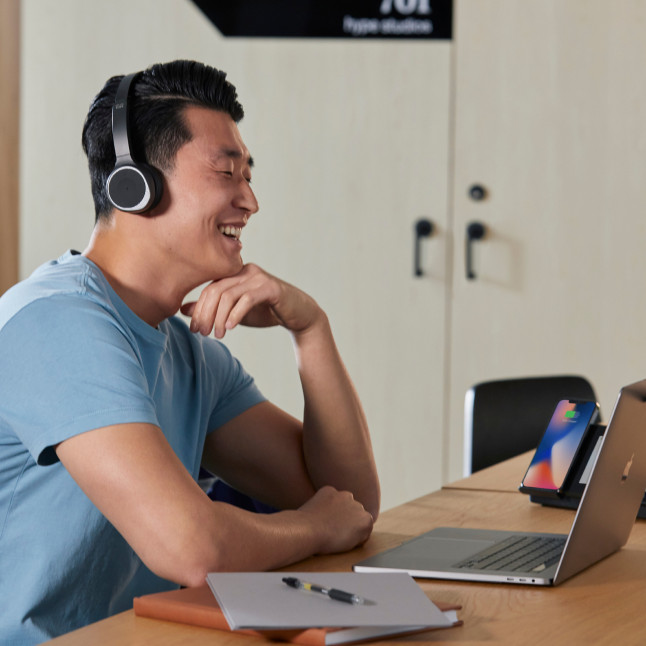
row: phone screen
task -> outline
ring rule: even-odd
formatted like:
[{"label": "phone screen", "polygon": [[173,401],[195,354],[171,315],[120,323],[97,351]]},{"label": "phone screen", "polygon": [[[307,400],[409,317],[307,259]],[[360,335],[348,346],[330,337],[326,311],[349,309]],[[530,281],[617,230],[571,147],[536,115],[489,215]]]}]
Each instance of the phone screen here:
[{"label": "phone screen", "polygon": [[522,483],[522,487],[542,490],[559,491],[563,486],[575,455],[586,430],[597,414],[597,404],[593,401],[577,401],[562,400],[557,405],[551,420],[541,440]]}]

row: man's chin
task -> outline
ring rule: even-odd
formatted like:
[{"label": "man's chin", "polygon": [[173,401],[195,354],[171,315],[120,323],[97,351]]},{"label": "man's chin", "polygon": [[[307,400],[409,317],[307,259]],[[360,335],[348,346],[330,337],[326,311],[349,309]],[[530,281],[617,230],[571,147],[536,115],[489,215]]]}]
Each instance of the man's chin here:
[{"label": "man's chin", "polygon": [[233,271],[231,275],[237,275],[244,267],[244,262],[242,258],[243,257],[239,257],[239,261],[236,263]]},{"label": "man's chin", "polygon": [[228,267],[219,273],[218,280],[235,276],[241,272],[244,267],[244,263],[241,257],[239,261],[230,263]]}]

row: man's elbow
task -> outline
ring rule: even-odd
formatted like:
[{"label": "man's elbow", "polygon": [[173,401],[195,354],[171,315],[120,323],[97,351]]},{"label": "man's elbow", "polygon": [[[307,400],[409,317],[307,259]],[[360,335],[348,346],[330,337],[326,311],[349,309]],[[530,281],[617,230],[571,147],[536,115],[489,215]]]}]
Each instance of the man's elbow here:
[{"label": "man's elbow", "polygon": [[205,584],[208,572],[213,571],[209,568],[207,569],[199,566],[194,568],[185,568],[180,574],[174,582],[185,587],[198,587]]},{"label": "man's elbow", "polygon": [[154,553],[149,553],[142,559],[151,570],[160,577],[186,587],[195,587],[203,585],[209,572],[227,571],[232,569],[230,559],[225,557],[225,552],[213,538],[208,531],[201,531],[191,536],[190,540],[177,542],[173,545],[168,544],[161,548],[156,549]]}]

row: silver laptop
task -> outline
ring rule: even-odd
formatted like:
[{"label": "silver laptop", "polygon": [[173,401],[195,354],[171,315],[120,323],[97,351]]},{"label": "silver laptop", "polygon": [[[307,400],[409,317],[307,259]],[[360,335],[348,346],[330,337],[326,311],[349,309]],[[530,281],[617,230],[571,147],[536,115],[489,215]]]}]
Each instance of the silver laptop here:
[{"label": "silver laptop", "polygon": [[556,585],[621,548],[627,541],[646,490],[646,379],[621,389],[573,523],[569,535],[440,527],[353,566],[355,572],[404,571],[415,577],[491,582],[516,583],[547,586]]}]

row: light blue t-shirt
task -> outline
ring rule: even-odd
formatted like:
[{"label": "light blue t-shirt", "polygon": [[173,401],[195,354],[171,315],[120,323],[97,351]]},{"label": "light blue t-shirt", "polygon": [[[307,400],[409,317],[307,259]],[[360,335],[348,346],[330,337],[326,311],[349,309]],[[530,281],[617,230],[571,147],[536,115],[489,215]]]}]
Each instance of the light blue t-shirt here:
[{"label": "light blue t-shirt", "polygon": [[0,643],[5,644],[34,644],[131,607],[133,596],[178,587],[153,575],[119,534],[78,487],[58,459],[52,446],[75,435],[112,424],[142,422],[158,425],[188,471],[197,479],[205,435],[264,399],[251,378],[221,342],[191,333],[179,318],[166,319],[155,329],[136,316],[112,289],[96,265],[83,256],[69,252],[56,261],[46,264],[0,298],[0,577]]}]

